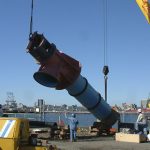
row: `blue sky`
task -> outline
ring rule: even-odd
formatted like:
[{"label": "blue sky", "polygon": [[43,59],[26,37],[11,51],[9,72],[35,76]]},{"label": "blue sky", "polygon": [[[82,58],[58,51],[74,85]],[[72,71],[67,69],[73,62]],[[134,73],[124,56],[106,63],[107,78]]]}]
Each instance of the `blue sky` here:
[{"label": "blue sky", "polygon": [[[91,85],[104,96],[104,79],[102,71],[104,63],[104,27],[103,0],[35,0],[34,9],[33,30],[44,34],[48,40],[56,45],[58,49],[80,61],[82,65],[82,75],[87,78]],[[148,98],[150,91],[150,65],[149,61],[150,53],[149,45],[150,35],[150,27],[142,13],[134,0],[108,0],[108,26],[107,55],[108,53],[107,61],[110,71],[108,78],[108,103],[112,105],[124,102],[140,104],[140,100]],[[42,97],[47,103],[60,105],[65,103],[69,105],[75,104],[80,105],[73,97],[69,96],[66,90],[58,91],[39,85],[33,78],[33,74],[37,71],[39,67],[31,56],[26,51],[26,47],[28,43],[29,27],[31,4],[31,0],[1,0],[0,7],[0,17],[1,21],[0,28],[0,49],[1,47],[0,62],[1,73],[0,82],[0,100],[2,104],[5,101],[7,92],[13,92],[16,100],[27,105],[33,105],[36,100]]]}]

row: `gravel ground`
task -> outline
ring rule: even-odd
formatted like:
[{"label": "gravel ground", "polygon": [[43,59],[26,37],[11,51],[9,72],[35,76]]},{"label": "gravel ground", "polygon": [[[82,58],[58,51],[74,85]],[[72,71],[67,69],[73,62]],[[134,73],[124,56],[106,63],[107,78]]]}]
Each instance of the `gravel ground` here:
[{"label": "gravel ground", "polygon": [[114,137],[99,137],[95,138],[87,138],[81,139],[81,138],[76,141],[78,142],[70,142],[69,140],[65,141],[51,141],[49,142],[53,145],[56,145],[59,149],[60,150],[150,150],[150,143],[138,143],[122,142],[116,142],[114,139]]}]

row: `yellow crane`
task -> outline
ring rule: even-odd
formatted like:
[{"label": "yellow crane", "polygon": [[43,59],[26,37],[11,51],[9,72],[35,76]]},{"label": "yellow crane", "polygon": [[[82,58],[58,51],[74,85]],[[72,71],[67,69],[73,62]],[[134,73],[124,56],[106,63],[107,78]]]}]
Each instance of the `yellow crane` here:
[{"label": "yellow crane", "polygon": [[148,22],[150,25],[150,4],[149,0],[136,0],[137,3],[141,10]]}]

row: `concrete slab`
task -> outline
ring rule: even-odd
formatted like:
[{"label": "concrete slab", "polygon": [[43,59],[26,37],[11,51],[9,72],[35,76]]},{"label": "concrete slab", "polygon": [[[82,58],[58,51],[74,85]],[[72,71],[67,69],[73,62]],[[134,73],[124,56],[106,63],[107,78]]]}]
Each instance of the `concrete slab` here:
[{"label": "concrete slab", "polygon": [[51,144],[55,145],[61,150],[150,150],[150,143],[146,142],[147,143],[138,143],[122,142],[117,142],[114,137],[100,137],[96,138],[92,138],[82,139],[78,139],[77,142],[70,142],[69,140],[65,141],[50,141]]}]

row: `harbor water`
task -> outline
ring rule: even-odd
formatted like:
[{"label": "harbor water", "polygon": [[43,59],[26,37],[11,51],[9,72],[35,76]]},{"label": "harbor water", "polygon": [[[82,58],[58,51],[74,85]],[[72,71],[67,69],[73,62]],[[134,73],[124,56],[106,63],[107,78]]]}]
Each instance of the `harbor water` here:
[{"label": "harbor water", "polygon": [[[43,114],[31,113],[13,113],[9,114],[8,113],[9,117],[26,118],[31,119],[29,120],[34,120],[50,122],[57,122],[57,124],[60,120],[64,122],[65,125],[69,124],[68,123],[68,119],[66,118],[64,113],[56,112],[48,112]],[[79,122],[79,126],[81,127],[85,127],[92,126],[93,124],[93,122],[97,120],[93,115],[94,114],[88,113],[77,113],[76,116]],[[120,118],[121,116],[121,122],[130,123],[134,123],[136,121],[137,117],[137,113],[121,113]],[[69,117],[71,114],[72,113],[67,113],[67,117]]]}]

